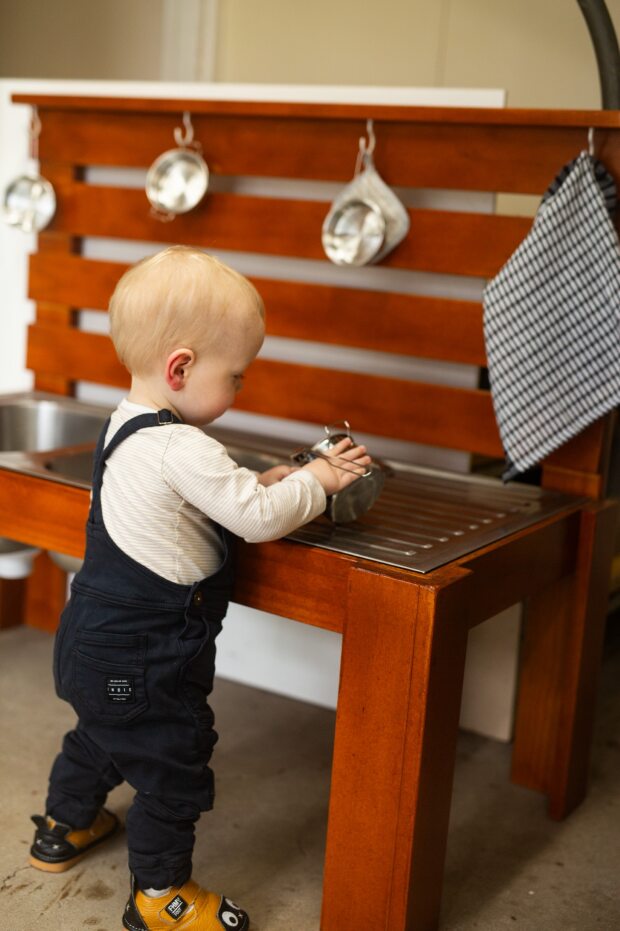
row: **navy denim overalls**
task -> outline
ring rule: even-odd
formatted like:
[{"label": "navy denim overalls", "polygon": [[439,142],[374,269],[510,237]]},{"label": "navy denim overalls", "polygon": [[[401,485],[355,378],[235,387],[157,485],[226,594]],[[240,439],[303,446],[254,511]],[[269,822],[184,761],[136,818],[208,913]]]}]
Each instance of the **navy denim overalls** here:
[{"label": "navy denim overalls", "polygon": [[89,826],[111,788],[125,780],[137,790],[126,820],[130,868],[141,888],[162,888],[183,883],[190,877],[195,820],[213,805],[214,779],[208,764],[217,737],[207,697],[213,687],[215,640],[226,612],[232,584],[231,535],[219,527],[226,558],[217,572],[190,586],[166,580],[128,556],[113,542],[104,525],[101,504],[102,479],[107,458],[128,436],[145,427],[171,429],[180,421],[167,410],[135,416],[123,425],[104,449],[109,421],[104,427],[95,453],[92,494],[84,564],[73,580],[71,596],[63,612],[54,650],[54,674],[57,694],[72,705],[79,718],[76,728],[65,736],[63,747],[52,768],[46,811],[52,817],[77,829]]}]

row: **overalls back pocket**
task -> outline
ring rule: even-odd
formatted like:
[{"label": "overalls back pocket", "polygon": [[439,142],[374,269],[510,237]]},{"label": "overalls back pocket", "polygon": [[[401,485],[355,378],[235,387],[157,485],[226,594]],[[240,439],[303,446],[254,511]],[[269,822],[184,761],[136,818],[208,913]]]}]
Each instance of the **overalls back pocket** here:
[{"label": "overalls back pocket", "polygon": [[81,720],[85,723],[125,724],[136,718],[149,707],[145,681],[145,662],[147,638],[145,634],[128,634],[82,631],[77,633],[73,653],[73,676],[71,702]]}]

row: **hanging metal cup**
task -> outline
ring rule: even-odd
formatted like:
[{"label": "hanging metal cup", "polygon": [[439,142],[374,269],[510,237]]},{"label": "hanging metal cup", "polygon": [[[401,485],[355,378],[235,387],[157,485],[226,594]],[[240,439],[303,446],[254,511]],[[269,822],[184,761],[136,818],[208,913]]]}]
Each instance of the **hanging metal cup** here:
[{"label": "hanging metal cup", "polygon": [[[38,232],[47,227],[56,212],[56,198],[53,186],[33,168],[13,180],[7,187],[4,193],[2,214],[4,221],[26,233]],[[38,140],[41,130],[41,123],[36,107],[33,110],[29,131],[30,143],[30,158],[35,164],[38,160]]]},{"label": "hanging metal cup", "polygon": [[[325,514],[333,523],[346,523],[356,520],[372,507],[383,488],[386,472],[382,465],[376,461],[368,465],[363,473],[358,474],[356,480],[340,491],[328,497]],[[299,450],[291,456],[292,460],[303,465],[317,458],[326,458],[332,467],[349,472],[354,471],[354,464],[349,460],[328,454],[329,450],[342,440],[348,437],[354,446],[354,442],[348,421],[325,426],[325,436],[311,447]]]},{"label": "hanging metal cup", "polygon": [[322,229],[322,244],[329,259],[337,265],[361,266],[378,262],[401,242],[408,232],[410,224],[408,212],[395,194],[381,178],[374,165],[373,155],[376,143],[372,120],[367,120],[368,143],[363,136],[359,141],[359,149],[354,178],[341,192],[334,202],[324,221]]},{"label": "hanging metal cup", "polygon": [[146,194],[152,208],[151,215],[163,221],[169,221],[179,214],[186,213],[198,205],[206,193],[209,180],[209,168],[200,153],[201,145],[194,141],[194,132],[190,114],[186,111],[183,116],[183,128],[179,127],[174,129],[174,138],[178,148],[168,150],[160,155],[149,168],[146,180]]}]

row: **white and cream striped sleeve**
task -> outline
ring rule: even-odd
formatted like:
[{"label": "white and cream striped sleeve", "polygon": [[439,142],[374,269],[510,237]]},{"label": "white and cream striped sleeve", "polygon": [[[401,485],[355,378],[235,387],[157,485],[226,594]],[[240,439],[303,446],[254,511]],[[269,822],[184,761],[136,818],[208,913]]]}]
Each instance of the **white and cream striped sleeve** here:
[{"label": "white and cream striped sleeve", "polygon": [[210,518],[249,542],[255,543],[278,539],[318,516],[325,510],[326,500],[324,489],[316,477],[308,470],[299,470],[267,488],[259,483],[256,473],[237,465],[228,455],[224,446],[198,429],[184,425],[173,427],[162,462],[162,478],[179,495]]}]

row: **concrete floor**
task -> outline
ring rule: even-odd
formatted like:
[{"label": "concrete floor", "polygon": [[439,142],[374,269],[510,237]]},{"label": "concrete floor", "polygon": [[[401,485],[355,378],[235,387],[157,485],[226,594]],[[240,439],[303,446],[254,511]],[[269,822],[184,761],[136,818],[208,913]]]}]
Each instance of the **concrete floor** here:
[{"label": "concrete floor", "polygon": [[[603,669],[590,795],[585,803],[562,825],[546,819],[542,797],[508,783],[510,747],[468,733],[460,736],[445,886],[442,931],[615,931],[620,928],[620,885],[618,875],[620,848],[620,618],[611,623]],[[195,858],[195,878],[238,901],[251,913],[253,931],[318,931],[321,875],[334,715],[330,712],[218,679],[214,700],[220,738],[214,761],[218,782],[217,808],[201,820]],[[48,770],[64,731],[73,725],[72,711],[54,697],[50,673],[52,637],[23,627],[0,634],[0,680],[2,787],[0,814],[3,836],[0,852],[1,901],[0,931],[83,931],[120,931],[128,881],[123,834],[64,875],[38,873],[25,864],[33,830],[28,815],[42,811]],[[109,806],[123,817],[132,796],[127,787],[119,787],[110,798]],[[379,931],[358,927],[342,931]]]}]

